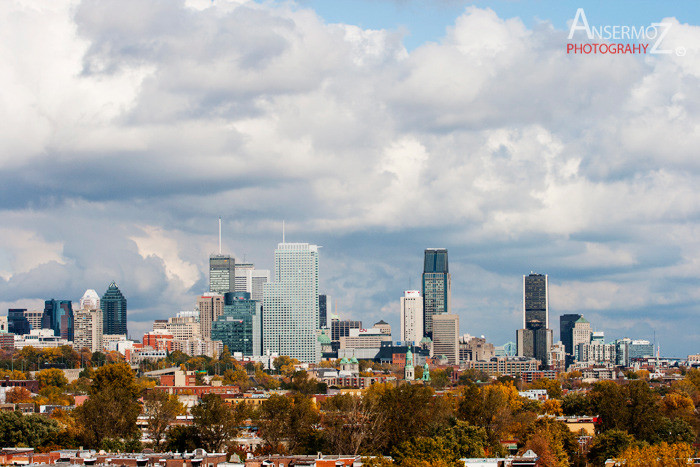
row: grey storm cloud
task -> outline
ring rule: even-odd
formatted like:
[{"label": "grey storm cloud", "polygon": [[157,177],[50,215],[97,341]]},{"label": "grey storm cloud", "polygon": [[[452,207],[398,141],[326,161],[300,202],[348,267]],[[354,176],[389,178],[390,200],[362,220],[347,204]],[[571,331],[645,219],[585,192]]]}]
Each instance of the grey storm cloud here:
[{"label": "grey storm cloud", "polygon": [[502,19],[492,10],[467,7],[439,40],[408,51],[402,46],[403,32],[326,23],[304,4],[151,0],[65,0],[28,6],[16,1],[0,5],[0,120],[0,246],[0,306],[54,297],[78,299],[88,287],[101,292],[114,279],[129,298],[130,328],[134,336],[148,329],[151,321],[194,306],[196,294],[206,291],[206,258],[216,247],[216,218],[223,216],[226,250],[270,270],[282,219],[287,220],[287,239],[321,244],[321,287],[337,300],[339,314],[372,323],[384,318],[398,330],[399,297],[407,287],[418,288],[424,247],[449,247],[455,311],[460,314],[462,331],[485,336],[498,344],[512,339],[521,321],[521,275],[533,270],[550,274],[552,321],[563,312],[582,312],[610,337],[651,337],[653,332],[671,354],[695,352],[695,330],[700,300],[697,275],[700,258],[697,148],[700,144],[700,62],[697,58],[700,28],[670,19],[669,46],[685,45],[687,55],[573,57],[565,53],[566,34],[545,21],[529,28],[517,19]]}]

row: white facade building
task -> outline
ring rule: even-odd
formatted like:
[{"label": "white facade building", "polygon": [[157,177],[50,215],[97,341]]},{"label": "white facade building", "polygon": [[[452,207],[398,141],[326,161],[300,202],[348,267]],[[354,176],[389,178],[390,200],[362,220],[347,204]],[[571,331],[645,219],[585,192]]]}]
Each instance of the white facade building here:
[{"label": "white facade building", "polygon": [[95,310],[100,309],[100,298],[96,291],[92,289],[88,289],[84,294],[80,300],[80,310]]},{"label": "white facade building", "polygon": [[424,331],[423,324],[423,299],[418,290],[409,290],[404,292],[404,296],[401,299],[401,340],[405,342],[412,342],[417,345],[422,340]]},{"label": "white facade building", "polygon": [[102,337],[103,335],[103,314],[101,310],[97,309],[82,309],[74,313],[74,340],[73,345],[76,350],[87,348],[92,352],[102,351],[103,347]]},{"label": "white facade building", "polygon": [[264,285],[270,281],[270,270],[261,270],[255,269],[254,264],[250,263],[241,263],[236,264],[235,275],[235,292],[247,292],[251,294],[251,299],[263,302],[263,291]]},{"label": "white facade building", "polygon": [[305,243],[279,243],[275,252],[274,282],[264,284],[263,311],[263,353],[274,352],[296,358],[303,362],[316,363],[320,361],[321,351],[318,339],[319,319],[318,287],[319,281],[319,263],[318,246]]},{"label": "white facade building", "polygon": [[55,336],[53,329],[32,329],[29,334],[21,335],[15,335],[15,349],[21,349],[26,346],[30,346],[41,349],[42,348],[54,348],[66,345],[70,345],[69,341],[58,336]]}]

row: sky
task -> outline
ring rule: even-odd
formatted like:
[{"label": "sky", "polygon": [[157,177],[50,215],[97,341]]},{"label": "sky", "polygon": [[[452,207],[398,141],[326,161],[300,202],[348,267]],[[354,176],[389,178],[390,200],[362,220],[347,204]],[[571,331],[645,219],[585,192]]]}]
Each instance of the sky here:
[{"label": "sky", "polygon": [[[515,330],[522,325],[522,276],[532,271],[550,275],[550,326],[558,337],[558,317],[565,313],[581,313],[610,340],[625,337],[655,340],[664,355],[679,357],[698,352],[700,305],[700,158],[700,8],[696,2],[427,1],[411,0],[304,0],[281,2],[202,0],[16,0],[0,2],[0,273],[0,311],[12,307],[41,309],[46,298],[78,300],[87,288],[102,294],[113,279],[128,298],[129,329],[133,338],[151,329],[152,322],[194,307],[197,295],[207,291],[207,256],[218,249],[218,216],[222,218],[224,251],[269,270],[286,221],[286,240],[320,245],[320,290],[331,295],[342,318],[360,318],[367,327],[384,318],[399,339],[399,300],[405,289],[419,288],[424,248],[449,248],[453,312],[459,314],[461,332],[483,336],[498,345],[515,340]],[[569,40],[569,29],[580,7],[591,26],[647,26],[661,21],[667,30],[661,45],[669,53],[629,55],[567,54],[567,45],[589,42],[581,30]]]}]

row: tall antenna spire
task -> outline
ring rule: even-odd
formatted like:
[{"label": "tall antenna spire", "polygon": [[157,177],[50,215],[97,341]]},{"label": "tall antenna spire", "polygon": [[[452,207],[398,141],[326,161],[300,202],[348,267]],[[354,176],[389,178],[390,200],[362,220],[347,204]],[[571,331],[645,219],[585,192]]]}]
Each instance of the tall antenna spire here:
[{"label": "tall antenna spire", "polygon": [[282,243],[285,243],[285,222],[283,219],[282,232]]},{"label": "tall antenna spire", "polygon": [[220,215],[218,221],[219,233],[219,255],[223,254],[222,253],[221,227],[221,219]]}]

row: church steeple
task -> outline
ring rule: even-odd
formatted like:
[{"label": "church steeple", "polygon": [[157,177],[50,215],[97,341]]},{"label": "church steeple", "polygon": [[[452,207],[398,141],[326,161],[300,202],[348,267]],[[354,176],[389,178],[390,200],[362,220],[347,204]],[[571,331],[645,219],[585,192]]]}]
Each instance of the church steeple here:
[{"label": "church steeple", "polygon": [[405,374],[404,376],[406,381],[413,381],[415,378],[415,371],[413,363],[413,356],[410,347],[409,347],[406,354]]}]

